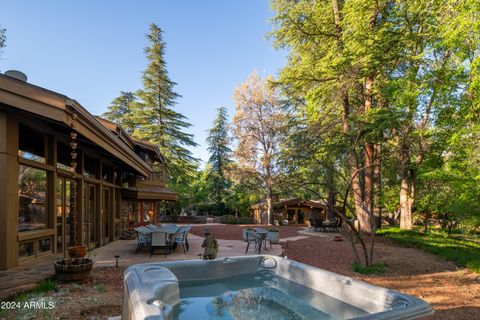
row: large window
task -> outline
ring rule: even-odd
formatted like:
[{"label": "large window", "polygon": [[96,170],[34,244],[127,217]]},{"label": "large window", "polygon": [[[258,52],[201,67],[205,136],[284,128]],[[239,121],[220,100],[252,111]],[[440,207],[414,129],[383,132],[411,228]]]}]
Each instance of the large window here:
[{"label": "large window", "polygon": [[47,203],[47,171],[23,165],[20,165],[18,184],[19,208],[19,214],[18,219],[19,231],[27,231],[47,228],[47,211],[46,207]]},{"label": "large window", "polygon": [[[58,168],[72,172],[73,172],[73,168],[71,167],[72,159],[71,154],[72,150],[71,147],[66,144],[62,142],[58,142],[57,145],[57,168]],[[79,161],[80,157],[80,153],[78,149],[77,148],[76,154],[77,152],[77,162]],[[80,174],[79,168],[81,167],[77,166],[76,172]]]},{"label": "large window", "polygon": [[46,163],[46,143],[45,136],[41,134],[33,129],[21,124],[19,126],[19,156],[24,158],[42,163]]},{"label": "large window", "polygon": [[93,159],[85,155],[84,160],[84,175],[89,178],[95,179],[99,179],[99,161],[95,159]]}]

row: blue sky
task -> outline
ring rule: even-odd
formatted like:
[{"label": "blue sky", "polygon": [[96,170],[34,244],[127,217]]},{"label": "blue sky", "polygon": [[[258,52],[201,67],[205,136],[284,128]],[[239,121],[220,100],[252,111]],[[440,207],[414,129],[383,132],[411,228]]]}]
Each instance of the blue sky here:
[{"label": "blue sky", "polygon": [[7,29],[7,47],[3,49],[0,61],[0,72],[12,69],[20,70],[27,74],[29,82],[64,94],[78,101],[93,114],[101,114],[121,91],[133,91],[141,87],[140,76],[146,65],[146,61],[143,49],[148,44],[145,38],[150,23],[154,22],[164,30],[164,38],[167,43],[166,56],[170,78],[177,83],[176,90],[182,96],[175,109],[188,117],[193,126],[188,129],[200,146],[192,150],[194,155],[204,160],[208,159],[205,140],[207,130],[211,125],[218,107],[227,106],[231,118],[234,112],[232,97],[235,86],[246,79],[249,73],[256,69],[260,74],[276,74],[286,61],[286,53],[273,49],[271,41],[266,38],[265,34],[273,29],[268,20],[275,14],[270,10],[268,0],[168,1],[72,1],[34,0],[6,1],[0,0],[0,26]]}]

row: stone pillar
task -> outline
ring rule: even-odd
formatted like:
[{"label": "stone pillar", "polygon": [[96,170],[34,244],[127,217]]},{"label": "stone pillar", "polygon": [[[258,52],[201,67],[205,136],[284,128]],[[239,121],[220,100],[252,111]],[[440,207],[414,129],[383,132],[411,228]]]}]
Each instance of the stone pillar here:
[{"label": "stone pillar", "polygon": [[5,112],[0,111],[0,269],[6,269],[14,267],[18,265],[18,244],[17,240],[18,228],[18,177],[19,167],[17,159],[18,149],[18,122]]}]

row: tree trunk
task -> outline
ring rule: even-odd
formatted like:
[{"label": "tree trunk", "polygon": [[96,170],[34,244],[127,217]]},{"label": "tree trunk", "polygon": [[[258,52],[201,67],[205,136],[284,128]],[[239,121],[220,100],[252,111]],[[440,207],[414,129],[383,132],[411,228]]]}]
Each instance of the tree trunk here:
[{"label": "tree trunk", "polygon": [[376,228],[381,228],[382,213],[382,209],[380,201],[382,194],[382,190],[381,167],[381,162],[380,157],[381,147],[380,143],[375,145],[374,168],[374,190],[373,203],[372,208],[374,216]]},{"label": "tree trunk", "polygon": [[413,200],[410,195],[410,187],[408,181],[408,171],[406,165],[402,165],[401,174],[401,179],[400,202],[400,228],[403,229],[408,230],[412,229],[412,208]]},{"label": "tree trunk", "polygon": [[370,219],[369,214],[365,209],[369,209],[365,205],[363,198],[363,192],[360,179],[358,172],[358,163],[356,159],[356,156],[353,151],[350,150],[348,160],[349,158],[351,185],[352,189],[354,198],[356,216],[360,223],[360,231],[367,233],[371,233],[372,231]]},{"label": "tree trunk", "polygon": [[271,187],[267,187],[267,194],[266,198],[267,210],[267,224],[270,225],[272,224],[273,214],[273,210],[272,195],[272,191]]},{"label": "tree trunk", "polygon": [[[374,144],[370,142],[367,142],[364,147],[364,195],[364,205],[373,213],[373,197],[374,175]],[[373,107],[372,89],[374,81],[372,77],[367,77],[365,84],[365,94],[364,111],[366,115]]]}]

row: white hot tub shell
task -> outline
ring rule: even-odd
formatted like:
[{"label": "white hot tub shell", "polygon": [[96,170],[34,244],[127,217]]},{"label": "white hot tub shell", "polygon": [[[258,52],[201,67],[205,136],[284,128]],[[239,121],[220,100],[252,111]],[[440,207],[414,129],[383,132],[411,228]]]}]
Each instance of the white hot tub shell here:
[{"label": "white hot tub shell", "polygon": [[[180,301],[180,283],[184,281],[192,281],[207,280],[212,282],[231,277],[261,272],[267,270],[282,278],[311,289],[322,293],[360,309],[364,310],[366,314],[359,317],[352,316],[346,313],[341,316],[346,319],[432,319],[434,312],[429,304],[415,297],[400,293],[396,291],[380,287],[294,261],[275,256],[259,255],[255,256],[244,256],[205,261],[201,260],[188,260],[157,263],[140,264],[129,267],[125,272],[125,277],[123,315],[123,320],[156,319],[173,319],[173,309]],[[313,296],[307,302],[314,308],[320,302]],[[323,305],[322,310],[329,314],[328,305]],[[330,310],[334,311],[338,314],[338,310]]]}]

